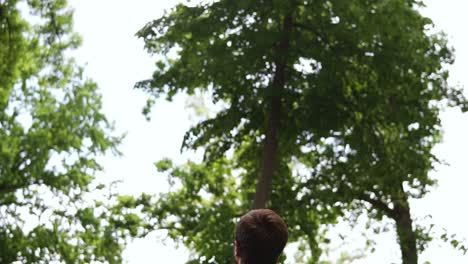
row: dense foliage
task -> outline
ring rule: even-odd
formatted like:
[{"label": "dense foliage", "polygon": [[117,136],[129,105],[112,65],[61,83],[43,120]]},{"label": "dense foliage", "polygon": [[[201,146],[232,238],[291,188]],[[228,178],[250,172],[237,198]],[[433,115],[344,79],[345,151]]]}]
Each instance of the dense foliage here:
[{"label": "dense foliage", "polygon": [[[57,260],[63,263],[89,263],[93,261],[120,263],[124,240],[128,236],[137,234],[138,217],[123,213],[118,204],[124,204],[125,197],[117,199],[114,191],[109,192],[94,180],[95,172],[102,169],[95,159],[109,151],[117,153],[116,147],[121,138],[112,135],[112,126],[101,111],[101,97],[95,83],[83,77],[82,70],[69,55],[71,50],[79,46],[80,38],[73,32],[72,13],[65,0],[42,1],[38,0],[19,1],[15,0],[1,0],[0,5],[0,263],[10,263],[17,261],[24,263],[47,263]],[[105,198],[105,203],[98,201]]]},{"label": "dense foliage", "polygon": [[[418,249],[422,251],[429,238],[416,229],[410,211],[409,198],[422,198],[434,181],[427,175],[438,161],[430,152],[441,136],[439,114],[442,106],[460,106],[466,111],[466,101],[461,92],[447,85],[448,74],[442,65],[453,63],[453,56],[443,34],[428,35],[432,22],[417,11],[422,2],[409,0],[297,1],[266,0],[258,1],[241,0],[237,1],[220,0],[212,3],[180,4],[164,16],[149,23],[138,33],[150,53],[163,55],[152,78],[137,83],[136,87],[149,93],[146,114],[156,99],[162,96],[169,100],[177,93],[205,92],[217,103],[221,102],[225,107],[215,115],[193,126],[186,134],[183,143],[185,149],[204,149],[204,158],[202,164],[190,163],[176,167],[169,159],[158,162],[158,169],[167,173],[174,189],[160,197],[151,210],[157,222],[154,227],[167,229],[172,238],[181,241],[195,252],[193,263],[230,263],[232,259],[232,232],[236,218],[250,207],[255,194],[266,191],[270,196],[267,205],[284,216],[290,228],[292,241],[303,240],[311,252],[310,263],[320,261],[321,225],[334,223],[348,212],[357,215],[367,212],[377,220],[384,216],[394,220],[404,263],[417,263]],[[255,189],[258,175],[266,188]],[[268,169],[272,179],[262,177]]]}]

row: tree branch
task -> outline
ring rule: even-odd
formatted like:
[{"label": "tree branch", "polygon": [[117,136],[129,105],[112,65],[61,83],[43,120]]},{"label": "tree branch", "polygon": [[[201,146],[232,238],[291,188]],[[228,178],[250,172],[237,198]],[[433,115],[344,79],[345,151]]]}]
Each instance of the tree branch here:
[{"label": "tree branch", "polygon": [[358,194],[358,199],[369,203],[375,208],[382,211],[389,217],[393,219],[395,219],[397,215],[396,211],[393,209],[392,209],[385,203],[380,200],[376,199],[373,199],[369,196],[364,194],[360,194],[359,196]]}]

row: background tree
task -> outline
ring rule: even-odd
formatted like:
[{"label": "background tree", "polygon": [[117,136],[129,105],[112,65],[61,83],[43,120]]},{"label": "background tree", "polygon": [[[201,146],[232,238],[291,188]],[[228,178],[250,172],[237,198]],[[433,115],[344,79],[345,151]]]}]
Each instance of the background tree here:
[{"label": "background tree", "polygon": [[[103,190],[104,185],[97,184],[94,180],[95,172],[102,169],[95,158],[109,151],[117,153],[116,147],[121,138],[112,135],[112,127],[101,111],[101,97],[94,82],[84,79],[81,69],[68,54],[80,44],[80,38],[73,32],[72,11],[64,0],[45,1],[31,0],[25,1],[7,0],[0,3],[0,262],[44,263],[57,260],[64,263],[89,263],[93,261],[102,261],[110,263],[120,263],[125,237],[138,234],[139,217],[124,212],[121,207],[128,203],[128,197],[117,198],[115,193]],[[106,199],[105,204],[98,199]]]},{"label": "background tree", "polygon": [[[371,202],[375,209],[395,220],[404,263],[417,263],[415,234],[408,203],[409,192],[416,191],[422,196],[433,181],[426,176],[436,161],[430,151],[439,138],[439,102],[447,102],[451,106],[467,104],[460,92],[446,84],[448,73],[441,67],[445,63],[451,63],[453,58],[442,34],[427,35],[431,22],[416,10],[419,2],[398,0],[386,1],[271,1],[220,1],[192,6],[179,4],[172,12],[146,25],[137,35],[144,39],[148,52],[173,56],[159,60],[153,78],[138,83],[136,87],[147,91],[150,97],[146,112],[157,97],[164,96],[170,100],[175,94],[183,92],[191,94],[198,89],[211,94],[214,103],[221,102],[226,106],[214,116],[197,124],[188,131],[183,142],[183,148],[204,149],[203,164],[188,163],[180,168],[165,160],[158,168],[168,172],[174,182],[179,182],[181,187],[159,198],[152,212],[158,219],[154,226],[168,229],[174,238],[178,237],[190,248],[198,252],[197,261],[204,263],[229,263],[230,241],[235,217],[248,208],[256,193],[254,207],[263,207],[272,181],[269,206],[284,215],[290,226],[293,241],[303,239],[313,252],[311,262],[319,261],[320,225],[334,222],[348,210],[362,211],[366,206],[354,200]],[[378,195],[385,207],[376,205],[368,196]],[[346,186],[338,193],[334,188]],[[399,212],[390,214],[386,208]]]}]

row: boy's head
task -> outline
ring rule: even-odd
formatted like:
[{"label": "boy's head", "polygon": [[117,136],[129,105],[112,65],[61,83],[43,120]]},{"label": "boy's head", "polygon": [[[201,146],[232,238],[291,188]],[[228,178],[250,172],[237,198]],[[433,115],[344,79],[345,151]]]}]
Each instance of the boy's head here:
[{"label": "boy's head", "polygon": [[280,216],[271,210],[267,209],[260,209],[256,210],[253,210],[241,217],[236,227],[235,234],[235,252],[236,262],[239,264],[276,264],[284,248],[288,239],[288,232],[286,224]]}]

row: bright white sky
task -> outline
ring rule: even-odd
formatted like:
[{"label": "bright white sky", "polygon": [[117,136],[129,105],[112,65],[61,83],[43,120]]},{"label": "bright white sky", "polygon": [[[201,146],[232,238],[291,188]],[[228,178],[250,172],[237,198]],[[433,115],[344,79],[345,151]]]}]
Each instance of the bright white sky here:
[{"label": "bright white sky", "polygon": [[[76,53],[80,62],[86,63],[86,74],[99,84],[103,96],[105,112],[111,120],[115,120],[118,132],[127,132],[127,136],[120,149],[125,155],[119,158],[109,156],[103,159],[105,171],[101,178],[122,179],[121,192],[130,194],[164,192],[167,188],[166,179],[156,173],[153,163],[163,157],[168,157],[183,160],[179,150],[184,133],[190,125],[189,115],[184,106],[184,99],[178,96],[171,104],[160,100],[152,111],[152,122],[147,122],[141,113],[146,97],[142,92],[132,89],[135,82],[149,77],[154,69],[153,60],[143,49],[142,41],[134,36],[137,30],[149,21],[162,15],[163,11],[177,2],[166,0],[135,0],[131,1],[115,0],[71,0],[71,4],[75,9],[75,28],[84,38],[83,46]],[[431,213],[433,222],[462,237],[468,238],[468,215],[466,203],[468,199],[468,179],[466,175],[468,168],[467,152],[468,148],[468,114],[462,115],[460,111],[451,109],[444,112],[442,117],[445,134],[443,143],[436,148],[436,154],[451,165],[441,167],[433,174],[439,181],[439,187],[422,200],[412,202],[413,213],[420,218]],[[444,30],[448,34],[451,44],[456,50],[456,63],[451,69],[451,82],[468,87],[468,35],[465,28],[468,24],[468,2],[464,0],[429,0],[423,13],[433,19],[438,29]],[[183,248],[177,249],[169,240],[164,245],[155,234],[154,236],[131,242],[124,254],[125,260],[132,264],[159,263],[185,263],[189,254]],[[376,251],[358,263],[399,263],[400,254],[393,233],[379,237]],[[421,263],[430,260],[433,264],[444,263],[459,264],[468,263],[468,256],[464,256],[439,242],[434,242],[421,257]]]}]

